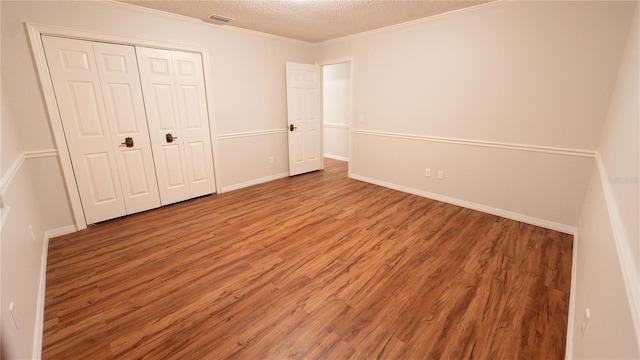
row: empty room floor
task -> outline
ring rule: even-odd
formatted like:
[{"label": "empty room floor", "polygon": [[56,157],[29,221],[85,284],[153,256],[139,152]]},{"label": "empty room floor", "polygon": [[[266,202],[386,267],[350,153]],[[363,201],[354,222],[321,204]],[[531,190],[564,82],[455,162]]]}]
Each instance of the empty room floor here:
[{"label": "empty room floor", "polygon": [[324,170],[218,195],[209,196],[102,223],[79,232],[52,239],[49,243],[43,348],[43,359],[290,359],[562,359],[564,355],[571,271],[572,236],[346,178],[347,163],[326,159]]}]

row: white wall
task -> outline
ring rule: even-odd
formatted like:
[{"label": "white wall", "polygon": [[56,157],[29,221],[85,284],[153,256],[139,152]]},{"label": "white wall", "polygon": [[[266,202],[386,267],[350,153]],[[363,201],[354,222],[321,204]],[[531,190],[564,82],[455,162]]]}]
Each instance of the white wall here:
[{"label": "white wall", "polygon": [[[0,235],[0,286],[2,357],[8,359],[31,359],[37,320],[42,255],[46,245],[45,234],[45,225],[37,202],[29,168],[29,160],[24,159],[24,154],[15,125],[11,104],[5,99],[6,89],[3,85],[2,108],[0,128],[2,150],[1,185],[3,202],[5,207],[2,211],[2,221]],[[12,301],[15,306],[19,328],[16,327],[9,312],[9,305]]]},{"label": "white wall", "polygon": [[[629,10],[634,4],[619,2],[499,2],[396,27],[326,42],[315,47],[318,61],[353,56],[357,74],[354,79],[351,166],[353,177],[462,204],[507,216],[568,231],[577,225],[590,171],[630,20]],[[446,172],[443,180],[424,177],[426,167]]]},{"label": "white wall", "polygon": [[[628,359],[640,357],[640,296],[638,292],[640,285],[640,273],[638,268],[640,239],[638,233],[640,222],[639,208],[640,116],[639,104],[640,62],[640,6],[636,5],[634,21],[630,29],[624,54],[621,61],[599,145],[599,160],[593,172],[578,227],[575,287],[575,308],[574,321],[568,325],[573,326],[572,348],[574,359],[596,358],[623,358]],[[591,317],[583,338],[580,332],[586,308],[590,309]]]},{"label": "white wall", "polygon": [[341,160],[348,160],[349,154],[349,128],[351,120],[351,63],[346,63],[332,64],[323,66],[323,96],[324,148],[324,156]]},{"label": "white wall", "polygon": [[[629,271],[635,275],[635,283],[640,286],[640,268],[640,214],[639,209],[640,193],[639,189],[640,161],[640,90],[640,58],[639,54],[640,38],[640,6],[636,5],[635,18],[629,33],[626,49],[620,67],[615,88],[611,98],[610,107],[608,112],[598,150],[601,158],[601,162],[608,179],[607,185],[612,196],[612,205],[619,223],[620,237],[622,250],[629,256],[627,262],[630,267]],[[640,296],[636,287],[635,302],[640,307]]]},{"label": "white wall", "polygon": [[[573,327],[573,337],[566,340],[572,343],[570,350],[573,354],[572,359],[636,359],[640,356],[634,323],[620,264],[620,259],[616,249],[615,238],[610,222],[603,191],[603,184],[599,176],[598,169],[594,167],[579,226],[577,245],[576,277],[573,279],[576,283],[575,299],[575,314],[573,323],[568,325]],[[583,337],[580,331],[587,307],[590,311],[590,318]]]}]

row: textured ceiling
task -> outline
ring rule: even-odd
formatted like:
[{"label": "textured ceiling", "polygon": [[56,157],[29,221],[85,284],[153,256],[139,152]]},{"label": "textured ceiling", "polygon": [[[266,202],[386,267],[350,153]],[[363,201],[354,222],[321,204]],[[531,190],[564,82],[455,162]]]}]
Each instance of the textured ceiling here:
[{"label": "textured ceiling", "polygon": [[217,14],[234,19],[227,25],[286,37],[311,42],[319,42],[439,14],[488,2],[489,0],[468,1],[448,0],[426,1],[428,0],[412,1],[378,0],[374,1],[352,0],[348,1],[340,0],[252,1],[239,0],[233,1],[205,0],[192,1],[174,0],[159,0],[153,1],[141,0],[117,0],[122,2],[186,16],[217,24],[221,23],[209,20],[210,15]]}]

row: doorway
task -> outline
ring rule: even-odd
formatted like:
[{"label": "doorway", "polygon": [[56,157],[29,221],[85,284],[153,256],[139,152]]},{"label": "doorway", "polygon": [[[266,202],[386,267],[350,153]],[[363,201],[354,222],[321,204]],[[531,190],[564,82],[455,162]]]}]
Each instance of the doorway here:
[{"label": "doorway", "polygon": [[352,83],[353,63],[351,59],[341,59],[339,60],[322,62],[323,90],[323,157],[348,162],[350,157],[350,133],[352,117]]}]

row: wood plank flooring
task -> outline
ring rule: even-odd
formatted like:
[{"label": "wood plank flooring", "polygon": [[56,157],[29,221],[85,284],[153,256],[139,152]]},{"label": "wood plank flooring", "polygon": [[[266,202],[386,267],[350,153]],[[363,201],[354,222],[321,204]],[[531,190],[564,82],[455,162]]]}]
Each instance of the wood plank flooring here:
[{"label": "wood plank flooring", "polygon": [[83,231],[50,240],[48,261],[43,359],[528,359],[563,359],[569,297],[572,236],[349,179],[346,175],[346,163],[326,159],[324,171],[279,180],[225,194],[210,196],[99,224]]}]

